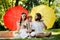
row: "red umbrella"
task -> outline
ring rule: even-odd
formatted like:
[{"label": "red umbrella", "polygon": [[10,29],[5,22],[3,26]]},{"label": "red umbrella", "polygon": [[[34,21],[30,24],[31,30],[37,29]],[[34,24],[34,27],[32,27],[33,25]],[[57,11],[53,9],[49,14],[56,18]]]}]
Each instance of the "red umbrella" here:
[{"label": "red umbrella", "polygon": [[17,29],[17,25],[16,22],[20,20],[21,16],[22,13],[26,13],[26,15],[28,18],[27,14],[28,16],[28,11],[24,8],[21,6],[17,6],[15,7],[9,8],[6,12],[3,19],[4,19],[4,25],[10,30],[16,30]]}]

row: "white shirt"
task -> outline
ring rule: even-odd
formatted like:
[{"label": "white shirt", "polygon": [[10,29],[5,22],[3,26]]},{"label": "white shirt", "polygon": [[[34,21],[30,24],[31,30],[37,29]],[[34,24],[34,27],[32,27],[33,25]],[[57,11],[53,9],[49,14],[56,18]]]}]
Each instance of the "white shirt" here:
[{"label": "white shirt", "polygon": [[43,33],[44,31],[44,26],[43,22],[41,22],[33,21],[31,24],[31,29],[34,29],[36,33]]},{"label": "white shirt", "polygon": [[32,26],[32,24],[31,26],[32,22],[28,22],[30,23],[30,30]]}]

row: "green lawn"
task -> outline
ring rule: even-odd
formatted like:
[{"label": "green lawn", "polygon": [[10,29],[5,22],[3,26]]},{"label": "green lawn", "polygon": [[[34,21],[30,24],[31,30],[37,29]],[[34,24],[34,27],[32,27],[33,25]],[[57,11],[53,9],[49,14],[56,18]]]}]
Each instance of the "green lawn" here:
[{"label": "green lawn", "polygon": [[[27,39],[29,38],[23,39],[19,39],[21,38],[16,39],[16,38],[12,40],[59,40],[60,40],[60,29],[51,29],[47,30],[44,31],[48,32],[52,32],[52,36],[48,38],[47,37],[43,38],[31,38]],[[12,39],[3,39],[6,40],[10,40]]]}]

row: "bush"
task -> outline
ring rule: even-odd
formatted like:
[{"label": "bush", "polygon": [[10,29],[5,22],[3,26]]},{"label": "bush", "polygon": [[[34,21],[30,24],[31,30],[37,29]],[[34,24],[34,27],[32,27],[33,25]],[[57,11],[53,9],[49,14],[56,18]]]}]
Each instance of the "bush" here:
[{"label": "bush", "polygon": [[0,31],[4,31],[7,30],[4,26],[4,24],[3,26],[0,22]]},{"label": "bush", "polygon": [[55,23],[54,24],[53,28],[60,28],[60,17],[57,17],[57,19]]}]

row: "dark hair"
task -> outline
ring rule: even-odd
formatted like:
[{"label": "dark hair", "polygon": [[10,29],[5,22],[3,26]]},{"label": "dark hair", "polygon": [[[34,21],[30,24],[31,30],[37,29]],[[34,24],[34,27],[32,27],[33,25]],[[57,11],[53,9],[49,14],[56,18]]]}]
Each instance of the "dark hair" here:
[{"label": "dark hair", "polygon": [[40,13],[36,13],[36,14],[38,18],[34,20],[37,21],[38,20],[39,22],[41,18],[42,18]]},{"label": "dark hair", "polygon": [[[26,15],[24,20],[26,20],[27,16]],[[25,14],[25,15],[27,14],[23,12],[22,15]],[[22,20],[22,17],[21,18]]]},{"label": "dark hair", "polygon": [[32,18],[32,16],[28,16],[28,20],[30,18]]},{"label": "dark hair", "polygon": [[[21,17],[20,21],[20,25],[21,25],[22,17]],[[23,12],[22,15],[25,14],[25,15],[27,14]],[[24,20],[26,20],[27,16],[26,16]]]}]

